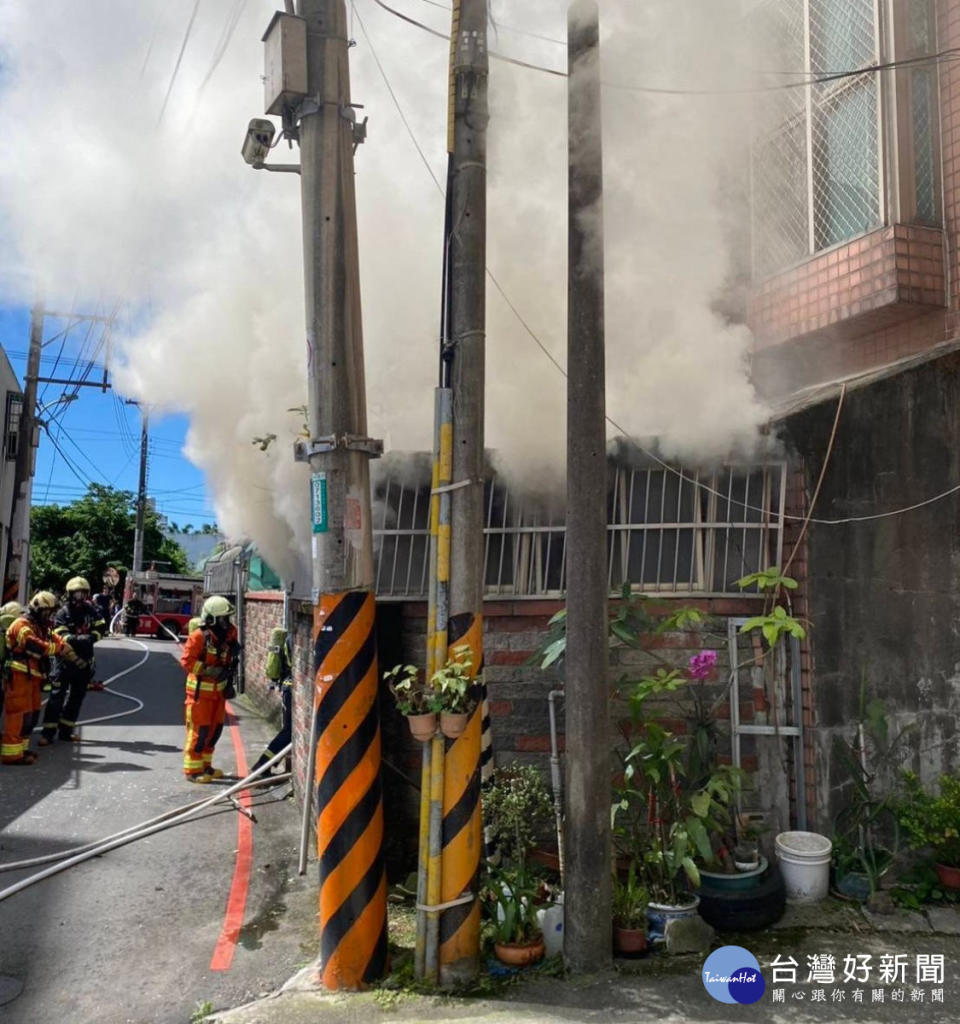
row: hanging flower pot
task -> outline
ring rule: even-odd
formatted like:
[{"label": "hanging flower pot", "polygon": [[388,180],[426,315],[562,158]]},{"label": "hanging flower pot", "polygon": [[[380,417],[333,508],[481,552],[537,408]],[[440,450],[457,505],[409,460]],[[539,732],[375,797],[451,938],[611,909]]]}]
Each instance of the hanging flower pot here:
[{"label": "hanging flower pot", "polygon": [[467,713],[445,712],[440,713],[440,729],[444,736],[450,739],[455,739],[462,735],[466,728],[469,717]]},{"label": "hanging flower pot", "polygon": [[412,736],[420,742],[427,742],[431,740],[436,733],[437,725],[437,717],[435,713],[427,713],[410,715],[406,716]]}]

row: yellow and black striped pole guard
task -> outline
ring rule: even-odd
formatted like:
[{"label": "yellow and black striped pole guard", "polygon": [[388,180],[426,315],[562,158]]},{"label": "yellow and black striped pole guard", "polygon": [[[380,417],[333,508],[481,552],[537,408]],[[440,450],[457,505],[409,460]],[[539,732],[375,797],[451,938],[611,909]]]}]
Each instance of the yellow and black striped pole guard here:
[{"label": "yellow and black striped pole guard", "polygon": [[[478,893],[482,840],[480,793],[480,765],[483,706],[479,699],[462,736],[446,742],[442,837],[442,903],[452,902],[466,893]],[[480,935],[480,906],[478,898],[443,911],[440,922],[440,984],[448,984],[474,976],[478,966]],[[467,612],[450,617],[448,632],[449,650],[467,644],[472,652],[475,696],[479,698],[479,681],[482,677],[482,616]]]},{"label": "yellow and black striped pole guard", "polygon": [[380,777],[381,741],[377,700],[377,669],[374,595],[368,591],[351,591],[321,596],[314,615],[315,701],[319,739],[315,762],[321,951],[321,981],[327,989],[357,990],[383,977],[387,962],[386,883],[382,853],[383,813]]}]

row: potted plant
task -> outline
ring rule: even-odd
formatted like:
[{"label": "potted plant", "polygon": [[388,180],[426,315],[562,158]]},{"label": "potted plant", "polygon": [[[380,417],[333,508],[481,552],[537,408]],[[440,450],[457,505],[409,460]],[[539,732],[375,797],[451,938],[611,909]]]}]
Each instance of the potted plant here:
[{"label": "potted plant", "polygon": [[635,863],[649,895],[647,914],[650,938],[662,939],[668,919],[695,915],[699,901],[693,890],[701,883],[695,856],[712,857],[708,831],[721,796],[727,791],[720,777],[710,779],[707,786],[692,793],[684,785],[684,763],[685,743],[655,718],[655,713],[647,708],[648,702],[685,684],[679,671],[659,669],[655,675],[643,678],[631,685],[627,698],[638,727],[631,749],[624,759],[623,775],[612,810],[612,828],[618,851]]},{"label": "potted plant", "polygon": [[929,848],[933,856],[935,869],[943,888],[960,891],[960,776],[944,774],[939,779],[939,795],[935,796],[924,789],[913,772],[905,772],[904,800],[899,807],[898,819],[913,848]]},{"label": "potted plant", "polygon": [[536,847],[540,831],[549,824],[552,814],[552,803],[541,774],[533,765],[514,764],[497,768],[483,793],[482,808],[485,835],[488,843],[502,862],[523,870],[526,866],[528,855]]},{"label": "potted plant", "polygon": [[432,675],[430,682],[430,704],[440,715],[440,730],[446,738],[455,739],[464,733],[470,714],[477,704],[471,693],[473,682],[471,671],[473,664],[470,647],[464,644],[452,649],[450,659]]},{"label": "potted plant", "polygon": [[536,901],[540,891],[540,881],[528,875],[524,868],[492,870],[487,879],[487,886],[493,902],[494,952],[499,961],[511,967],[524,967],[540,961],[544,954],[544,940],[538,923]]},{"label": "potted plant", "polygon": [[835,887],[839,895],[865,903],[878,888],[883,877],[891,867],[899,848],[900,828],[894,808],[895,795],[888,789],[882,791],[878,781],[893,775],[894,767],[899,761],[904,740],[916,728],[912,722],[891,739],[885,707],[880,700],[866,700],[866,678],[861,681],[858,721],[851,739],[837,738],[838,755],[849,776],[843,807],[834,820],[832,861]]},{"label": "potted plant", "polygon": [[436,710],[432,703],[433,697],[418,681],[419,669],[413,665],[398,665],[387,671],[383,676],[401,714],[405,716],[414,738],[421,742],[427,742],[435,735],[437,727],[437,717]]},{"label": "potted plant", "polygon": [[648,943],[647,938],[647,906],[649,902],[649,893],[638,877],[636,864],[631,862],[625,878],[614,877],[613,888],[613,907],[614,947],[617,952],[624,955],[637,955],[646,952]]}]

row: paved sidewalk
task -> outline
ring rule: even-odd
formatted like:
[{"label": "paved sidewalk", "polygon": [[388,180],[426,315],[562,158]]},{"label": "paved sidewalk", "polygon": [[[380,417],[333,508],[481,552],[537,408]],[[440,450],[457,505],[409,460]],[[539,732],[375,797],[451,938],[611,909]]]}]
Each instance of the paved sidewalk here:
[{"label": "paved sidewalk", "polygon": [[[765,1021],[828,1024],[847,1020],[868,1024],[907,1019],[932,1024],[952,1024],[960,1018],[960,911],[941,908],[926,914],[867,915],[851,905],[832,901],[813,907],[792,907],[775,929],[751,935],[723,937],[723,943],[745,946],[759,959],[768,986],[765,995],[756,1005],[742,1006],[717,1003],[700,983],[703,956],[670,957],[659,953],[637,962],[619,961],[616,970],[602,976],[573,980],[547,976],[536,971],[481,997],[422,996],[387,987],[358,995],[334,995],[318,990],[309,967],[268,998],[210,1016],[218,1024],[380,1024],[427,1021],[479,1024],[612,1021],[669,1024],[692,1021],[742,1022]],[[833,956],[835,982],[809,980],[809,958],[818,957],[818,965],[827,965]],[[796,983],[773,984],[772,961],[782,964],[796,960]],[[881,984],[881,965],[885,957],[902,982]],[[917,982],[918,968],[933,978],[938,957],[943,957],[943,980]],[[844,982],[844,964],[861,970]],[[857,982],[863,975],[863,964],[871,965],[869,980]]]}]

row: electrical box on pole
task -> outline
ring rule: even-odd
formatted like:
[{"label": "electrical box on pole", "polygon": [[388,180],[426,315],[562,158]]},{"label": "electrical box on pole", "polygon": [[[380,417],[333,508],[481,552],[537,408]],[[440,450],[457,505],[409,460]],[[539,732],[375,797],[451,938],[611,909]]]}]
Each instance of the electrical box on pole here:
[{"label": "electrical box on pole", "polygon": [[285,108],[306,96],[308,91],[307,24],[305,18],[277,11],[262,38],[264,45],[264,69],[265,113],[275,115],[282,115]]}]

